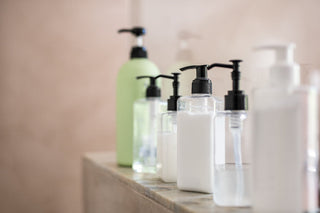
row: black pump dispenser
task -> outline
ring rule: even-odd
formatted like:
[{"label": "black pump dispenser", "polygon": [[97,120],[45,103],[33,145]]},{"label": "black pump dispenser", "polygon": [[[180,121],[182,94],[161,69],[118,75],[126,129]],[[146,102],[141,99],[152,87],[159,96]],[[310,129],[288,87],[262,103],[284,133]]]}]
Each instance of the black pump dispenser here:
[{"label": "black pump dispenser", "polygon": [[177,101],[180,97],[178,93],[179,85],[179,77],[180,73],[172,73],[173,76],[163,75],[159,75],[158,77],[166,78],[171,79],[173,80],[173,84],[172,82],[173,88],[173,94],[167,101],[167,110],[170,111],[177,111]]},{"label": "black pump dispenser", "polygon": [[192,85],[192,94],[212,94],[212,83],[210,79],[209,79],[207,75],[208,65],[190,65],[192,66],[187,66],[179,69],[182,71],[184,71],[190,69],[196,69],[196,78],[193,80]]},{"label": "black pump dispenser", "polygon": [[122,29],[118,30],[118,33],[122,33],[127,32],[132,33],[135,37],[136,35],[137,41],[137,45],[132,47],[130,57],[131,59],[136,58],[147,58],[147,51],[145,47],[143,46],[142,41],[142,36],[146,34],[146,30],[142,27],[135,27],[131,29]]},{"label": "black pump dispenser", "polygon": [[214,67],[219,67],[232,69],[231,76],[233,82],[233,86],[231,91],[228,91],[228,93],[225,97],[225,110],[248,110],[248,99],[247,95],[245,95],[244,91],[239,90],[240,85],[239,84],[240,80],[240,76],[241,74],[239,70],[239,63],[243,61],[241,60],[231,60],[229,61],[233,63],[231,64],[225,64],[215,63],[208,66],[208,70]]},{"label": "black pump dispenser", "polygon": [[156,80],[158,77],[157,75],[156,77],[150,76],[139,76],[135,78],[138,79],[148,78],[150,79],[150,83],[148,87],[147,86],[146,95],[147,98],[156,97],[160,97],[161,95],[161,90],[156,84]]}]

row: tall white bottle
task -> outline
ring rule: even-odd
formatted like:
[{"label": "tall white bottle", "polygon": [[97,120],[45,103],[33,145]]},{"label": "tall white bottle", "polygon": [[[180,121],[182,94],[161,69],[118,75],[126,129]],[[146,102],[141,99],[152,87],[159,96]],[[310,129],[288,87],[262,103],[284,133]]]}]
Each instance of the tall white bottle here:
[{"label": "tall white bottle", "polygon": [[276,51],[276,61],[270,70],[270,79],[268,87],[254,91],[253,102],[253,127],[252,131],[253,135],[252,139],[253,153],[253,205],[254,211],[261,213],[277,213],[282,212],[299,213],[307,210],[312,211],[317,208],[317,194],[308,189],[307,184],[317,188],[317,175],[318,151],[317,92],[315,88],[300,85],[300,74],[299,65],[294,62],[293,56],[294,44],[288,45],[277,45],[260,47],[259,49],[271,49]]},{"label": "tall white bottle", "polygon": [[[180,190],[197,191],[197,192],[212,193],[213,189],[214,153],[213,145],[214,137],[214,117],[217,109],[223,109],[223,100],[212,96],[212,82],[207,76],[207,65],[200,65],[198,66],[190,66],[179,69],[182,71],[189,69],[196,69],[197,73],[197,77],[192,83],[192,95],[190,96],[182,97],[178,99],[177,128],[177,181],[177,185]],[[221,150],[221,156],[215,156],[217,160],[224,161],[224,144],[217,148]],[[225,127],[222,123],[220,126]]]}]

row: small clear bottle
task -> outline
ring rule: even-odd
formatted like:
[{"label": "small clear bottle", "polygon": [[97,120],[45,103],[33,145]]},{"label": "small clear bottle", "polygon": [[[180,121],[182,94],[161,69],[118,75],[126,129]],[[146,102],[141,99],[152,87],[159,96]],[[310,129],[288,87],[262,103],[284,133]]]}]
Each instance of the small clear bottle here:
[{"label": "small clear bottle", "polygon": [[160,128],[158,134],[157,159],[157,173],[160,178],[165,182],[176,182],[177,176],[177,111],[177,101],[180,96],[178,94],[178,90],[179,84],[178,77],[181,73],[172,73],[174,77],[170,76],[173,81],[173,85],[174,93],[168,100],[167,105],[168,107],[166,112],[161,115],[161,121]]},{"label": "small clear bottle", "polygon": [[133,148],[133,165],[132,167],[135,172],[152,173],[156,173],[157,151],[157,132],[159,121],[159,115],[166,110],[166,102],[162,101],[160,97],[161,96],[161,92],[160,88],[156,86],[156,79],[162,75],[154,77],[150,76],[140,76],[136,79],[150,78],[150,84],[147,89],[146,98],[137,100],[134,104],[133,109],[134,115]]},{"label": "small clear bottle", "polygon": [[238,207],[249,206],[251,205],[250,192],[251,191],[250,186],[251,183],[250,176],[251,167],[249,157],[250,152],[248,145],[248,139],[244,136],[248,135],[244,131],[247,129],[246,120],[247,119],[248,99],[244,92],[239,89],[239,83],[240,77],[239,64],[242,60],[231,60],[232,65],[226,64],[213,64],[208,67],[217,67],[228,68],[233,70],[231,75],[233,82],[233,90],[229,91],[225,98],[225,110],[217,112],[215,120],[225,124],[223,131],[215,131],[217,135],[214,142],[215,150],[215,155],[221,154],[216,147],[225,146],[224,161],[219,161],[215,160],[214,167],[214,194],[213,196],[215,204],[221,206]]},{"label": "small clear bottle", "polygon": [[[251,165],[249,160],[248,143],[244,144],[247,140],[245,132],[247,117],[248,116],[246,111],[237,111],[233,110],[231,111],[223,111],[217,113],[216,119],[223,119],[225,122],[225,158],[226,156],[225,163],[215,162],[214,177],[214,203],[220,206],[233,206],[242,207],[251,205],[251,196],[250,194],[251,190],[250,186],[251,182],[250,174],[251,170]],[[215,145],[220,142],[219,141],[215,141]]]}]

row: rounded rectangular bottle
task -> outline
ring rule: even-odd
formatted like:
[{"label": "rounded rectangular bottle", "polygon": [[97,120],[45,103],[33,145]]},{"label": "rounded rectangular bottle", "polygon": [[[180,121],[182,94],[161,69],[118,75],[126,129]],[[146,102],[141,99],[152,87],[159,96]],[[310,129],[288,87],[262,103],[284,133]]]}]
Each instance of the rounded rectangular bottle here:
[{"label": "rounded rectangular bottle", "polygon": [[132,167],[134,171],[138,172],[151,173],[156,173],[157,157],[157,133],[159,122],[159,117],[161,113],[165,111],[166,107],[166,103],[156,96],[155,98],[149,98],[141,99],[137,100],[134,104],[134,127],[133,150],[133,163]]},{"label": "rounded rectangular bottle", "polygon": [[[225,141],[221,141],[215,140],[215,147],[225,144],[225,162],[215,161],[214,169],[214,194],[213,196],[215,204],[222,206],[226,206],[243,207],[251,205],[251,168],[249,146],[249,141],[247,137],[248,132],[246,127],[247,113],[246,111],[228,111],[218,112],[215,118],[217,120],[221,123],[225,123],[224,130],[216,130],[217,138],[222,139],[225,133]],[[219,155],[219,149],[215,148],[215,155]],[[218,134],[224,134],[220,137]]]},{"label": "rounded rectangular bottle", "polygon": [[317,191],[313,188],[317,188],[319,152],[318,147],[318,99],[317,101],[318,94],[316,88],[309,86],[300,85],[300,74],[299,65],[294,62],[293,57],[294,44],[289,45],[281,45],[265,46],[260,48],[276,50],[276,61],[270,69],[270,78],[268,86],[258,89],[254,91],[252,136],[253,154],[253,205],[254,211],[270,213],[287,212],[295,213],[308,212],[316,212],[318,208],[317,202],[318,196]]},{"label": "rounded rectangular bottle", "polygon": [[165,182],[176,182],[177,178],[177,111],[169,111],[161,115],[161,122],[160,129],[158,135],[157,163],[157,173],[160,178]]},{"label": "rounded rectangular bottle", "polygon": [[[217,109],[222,109],[223,105],[222,100],[207,94],[193,94],[192,96],[186,97],[181,97],[178,101],[178,111],[177,118],[178,126],[177,131],[178,135],[177,146],[178,151],[177,156],[178,169],[177,174],[177,187],[182,190],[195,191],[209,193],[213,193],[213,183],[214,153],[213,144],[215,135],[214,134],[214,117]],[[224,153],[224,147],[220,146],[219,153]],[[224,157],[220,155],[215,157],[220,158]]]}]

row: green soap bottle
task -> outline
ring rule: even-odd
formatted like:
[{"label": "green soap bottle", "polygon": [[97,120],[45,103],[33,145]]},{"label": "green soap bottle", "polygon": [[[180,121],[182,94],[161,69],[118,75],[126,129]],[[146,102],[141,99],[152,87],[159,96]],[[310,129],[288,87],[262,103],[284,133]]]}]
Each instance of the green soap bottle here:
[{"label": "green soap bottle", "polygon": [[144,97],[145,95],[146,88],[149,82],[146,80],[136,81],[136,76],[147,75],[155,76],[159,74],[159,71],[156,65],[147,58],[147,51],[143,46],[142,37],[145,33],[145,29],[141,27],[135,27],[131,29],[122,29],[118,31],[119,33],[128,32],[133,34],[137,39],[137,45],[132,47],[130,60],[121,67],[118,74],[117,81],[116,108],[116,135],[117,163],[121,166],[131,166],[133,159],[133,104],[136,100]]}]

